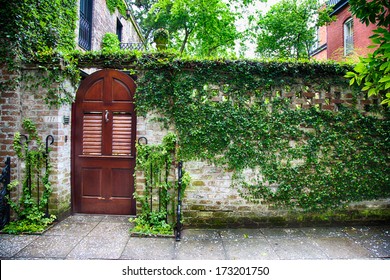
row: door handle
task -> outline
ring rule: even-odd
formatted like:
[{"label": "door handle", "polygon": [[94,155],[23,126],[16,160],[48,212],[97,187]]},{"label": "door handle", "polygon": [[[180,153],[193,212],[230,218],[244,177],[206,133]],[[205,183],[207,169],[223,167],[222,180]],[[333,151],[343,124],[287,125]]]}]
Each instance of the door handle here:
[{"label": "door handle", "polygon": [[107,123],[109,120],[109,111],[107,110],[105,110],[105,122]]}]

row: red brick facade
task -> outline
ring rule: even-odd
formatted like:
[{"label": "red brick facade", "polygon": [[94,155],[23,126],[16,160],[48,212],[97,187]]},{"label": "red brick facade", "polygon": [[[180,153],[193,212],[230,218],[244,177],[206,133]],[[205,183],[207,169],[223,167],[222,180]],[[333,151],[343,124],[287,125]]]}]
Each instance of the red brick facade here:
[{"label": "red brick facade", "polygon": [[312,57],[319,60],[330,59],[338,61],[342,61],[346,59],[344,51],[344,25],[348,19],[353,19],[353,50],[348,56],[364,56],[373,51],[374,49],[367,48],[372,44],[369,38],[373,34],[373,30],[377,28],[373,23],[367,26],[359,21],[357,18],[352,16],[349,10],[349,4],[347,4],[335,13],[337,20],[326,26],[321,27],[319,30],[319,38],[320,46],[326,45],[327,46],[320,51],[313,53]]}]

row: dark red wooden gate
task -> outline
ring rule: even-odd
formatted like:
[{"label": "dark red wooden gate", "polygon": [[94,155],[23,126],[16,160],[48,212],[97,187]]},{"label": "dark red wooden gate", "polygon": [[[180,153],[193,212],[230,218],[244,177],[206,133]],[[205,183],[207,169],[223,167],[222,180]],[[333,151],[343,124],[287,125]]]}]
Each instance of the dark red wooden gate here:
[{"label": "dark red wooden gate", "polygon": [[136,128],[136,117],[134,109],[134,95],[136,87],[134,81],[125,73],[114,70],[105,69],[94,73],[85,79],[77,92],[72,117],[73,164],[72,169],[72,192],[73,212],[78,213],[111,214],[135,214],[135,201],[133,197],[134,189],[135,148]]}]

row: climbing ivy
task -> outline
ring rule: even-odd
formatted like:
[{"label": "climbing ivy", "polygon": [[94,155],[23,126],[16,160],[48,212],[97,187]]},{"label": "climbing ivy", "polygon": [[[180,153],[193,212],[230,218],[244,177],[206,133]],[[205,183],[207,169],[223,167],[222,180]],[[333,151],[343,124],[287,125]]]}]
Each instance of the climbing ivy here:
[{"label": "climbing ivy", "polygon": [[[15,133],[13,144],[15,152],[19,159],[24,161],[24,178],[22,184],[22,193],[17,203],[8,198],[8,203],[17,215],[17,220],[12,222],[4,227],[3,232],[12,233],[22,233],[41,232],[57,218],[53,215],[47,217],[45,208],[49,201],[52,190],[51,184],[49,178],[51,171],[51,167],[47,156],[46,150],[37,132],[36,126],[30,119],[25,119],[22,125],[28,136],[26,140],[19,132]],[[14,179],[9,186],[10,190],[18,189],[20,182]],[[30,150],[29,144],[34,141],[35,148]],[[38,185],[43,186],[43,191],[38,189]],[[39,196],[39,201],[35,198]]]},{"label": "climbing ivy", "polygon": [[[75,85],[80,79],[79,73],[70,57],[66,54],[75,49],[75,33],[77,17],[77,0],[43,0],[39,1],[27,0],[17,0],[15,1],[1,1],[0,18],[0,59],[0,65],[5,63],[10,73],[19,73],[19,77],[5,81],[0,81],[0,91],[14,89],[17,84],[24,79],[30,79],[35,81],[35,89],[38,90],[42,86],[48,90],[48,94],[45,101],[50,105],[58,106],[64,103],[70,103],[73,99],[70,94],[61,83],[69,78]],[[40,71],[41,75],[31,77],[20,70],[26,65],[35,65]],[[56,89],[52,88],[53,82],[58,82],[60,86]],[[45,56],[45,61],[41,60],[42,56]]]},{"label": "climbing ivy", "polygon": [[[174,125],[178,135],[181,157],[187,160],[198,159],[207,160],[234,172],[234,186],[240,190],[243,197],[255,202],[314,211],[343,206],[352,202],[390,196],[389,157],[389,149],[386,141],[390,138],[388,112],[384,111],[378,115],[366,115],[351,106],[339,106],[339,112],[325,111],[314,105],[309,109],[300,109],[292,108],[290,99],[272,88],[284,88],[287,93],[290,86],[298,81],[303,85],[317,85],[312,90],[327,90],[332,84],[347,88],[349,83],[342,77],[349,66],[315,63],[266,62],[262,63],[239,61],[180,61],[166,62],[155,65],[155,71],[145,71],[138,81],[137,98],[137,108],[139,113],[157,112],[162,115],[161,121],[166,125]],[[243,172],[248,169],[253,170],[256,176],[245,178]],[[356,99],[359,93],[355,91]]]},{"label": "climbing ivy", "polygon": [[42,0],[38,1],[30,0],[16,0],[14,1],[1,1],[0,20],[2,28],[0,30],[1,45],[0,50],[0,64],[5,62],[13,64],[18,62],[18,60],[29,61],[39,52],[46,52],[50,50],[57,50],[61,52],[72,51],[75,47],[75,34],[77,14],[77,0]]},{"label": "climbing ivy", "polygon": [[126,16],[126,10],[127,8],[124,0],[106,0],[106,3],[107,7],[111,14],[113,14],[114,13],[116,9],[124,16]]},{"label": "climbing ivy", "polygon": [[[379,106],[372,105],[370,109],[378,114],[367,115],[354,108],[353,104],[347,106],[339,105],[339,112],[331,112],[323,110],[313,104],[310,109],[294,109],[288,96],[292,86],[298,84],[302,86],[302,95],[307,91],[329,91],[330,87],[348,88],[348,81],[343,77],[354,65],[329,62],[276,60],[264,61],[246,60],[178,58],[174,53],[154,53],[117,52],[113,54],[95,53],[74,54],[80,66],[100,65],[104,67],[126,68],[135,70],[139,73],[137,95],[137,111],[141,116],[151,112],[159,112],[162,125],[175,127],[180,148],[179,155],[183,160],[202,159],[224,167],[234,172],[234,186],[241,191],[242,196],[252,201],[308,210],[317,210],[343,206],[350,202],[389,196],[389,150],[386,144],[389,138],[389,123],[388,112]],[[352,87],[352,103],[362,98],[359,89]],[[250,168],[257,176],[245,179],[242,172]]]},{"label": "climbing ivy", "polygon": [[[134,222],[135,226],[130,231],[134,233],[151,234],[157,234],[172,235],[175,223],[175,213],[177,185],[176,181],[169,178],[173,162],[178,160],[176,153],[177,136],[171,132],[164,137],[161,144],[147,145],[149,144],[137,144],[137,170],[142,171],[145,178],[145,188],[141,194],[135,193],[135,197],[141,205],[141,213],[135,218],[131,218],[129,222]],[[185,190],[189,183],[190,179],[188,173],[184,172],[181,192],[183,196]]]}]

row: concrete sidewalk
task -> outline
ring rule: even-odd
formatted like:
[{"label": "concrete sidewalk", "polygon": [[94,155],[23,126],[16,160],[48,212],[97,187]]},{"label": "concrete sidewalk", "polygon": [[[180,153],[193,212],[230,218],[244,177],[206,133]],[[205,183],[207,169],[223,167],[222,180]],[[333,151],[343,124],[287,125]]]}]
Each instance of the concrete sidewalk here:
[{"label": "concrete sidewalk", "polygon": [[177,242],[172,238],[150,238],[130,237],[128,217],[118,216],[75,215],[71,216],[60,222],[41,235],[16,235],[0,234],[0,259],[67,259],[72,260],[85,259],[158,260],[189,260],[193,259],[204,260],[289,260],[345,259],[385,259],[390,258],[390,225],[376,226],[319,227],[289,228],[231,229],[187,229],[183,231],[181,241]]}]

